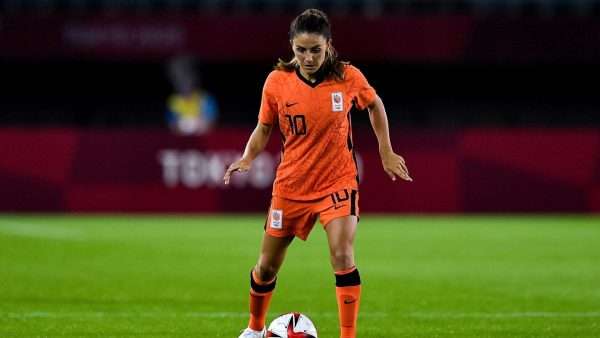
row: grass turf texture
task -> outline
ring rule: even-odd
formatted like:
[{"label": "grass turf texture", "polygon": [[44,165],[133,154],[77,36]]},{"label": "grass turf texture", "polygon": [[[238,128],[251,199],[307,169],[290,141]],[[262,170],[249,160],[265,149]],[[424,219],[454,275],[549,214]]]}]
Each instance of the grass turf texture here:
[{"label": "grass turf texture", "polygon": [[[0,216],[0,337],[236,337],[247,323],[248,277],[250,268],[256,261],[264,220],[262,216],[6,216]],[[363,279],[363,296],[358,336],[362,338],[389,337],[598,337],[600,333],[600,218],[582,216],[536,217],[386,217],[363,215],[356,241],[357,262]],[[317,226],[307,242],[295,240],[280,274],[268,319],[289,311],[303,311],[315,322],[321,338],[338,338],[334,284],[324,232]]]}]

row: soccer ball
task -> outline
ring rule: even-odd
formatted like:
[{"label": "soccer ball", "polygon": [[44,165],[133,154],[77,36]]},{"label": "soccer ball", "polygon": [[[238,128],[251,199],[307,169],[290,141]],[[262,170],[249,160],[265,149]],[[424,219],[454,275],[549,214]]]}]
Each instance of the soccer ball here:
[{"label": "soccer ball", "polygon": [[306,315],[296,312],[292,312],[280,316],[273,320],[269,326],[266,337],[295,338],[318,338],[316,329],[313,323]]}]

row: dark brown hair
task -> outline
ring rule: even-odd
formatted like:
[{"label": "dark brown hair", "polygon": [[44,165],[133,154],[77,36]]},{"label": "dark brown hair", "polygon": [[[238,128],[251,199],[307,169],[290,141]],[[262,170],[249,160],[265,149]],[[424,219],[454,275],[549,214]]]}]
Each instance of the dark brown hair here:
[{"label": "dark brown hair", "polygon": [[[320,10],[316,9],[307,9],[295,18],[290,24],[289,37],[290,41],[299,34],[304,33],[312,33],[322,35],[329,43],[332,37],[331,30],[331,25],[326,14]],[[344,80],[344,65],[349,63],[338,60],[337,52],[330,42],[326,51],[325,59],[319,71],[324,77],[334,76],[338,80]],[[289,61],[285,61],[280,58],[275,68],[276,70],[291,71],[295,71],[298,66],[297,62],[294,57]]]}]

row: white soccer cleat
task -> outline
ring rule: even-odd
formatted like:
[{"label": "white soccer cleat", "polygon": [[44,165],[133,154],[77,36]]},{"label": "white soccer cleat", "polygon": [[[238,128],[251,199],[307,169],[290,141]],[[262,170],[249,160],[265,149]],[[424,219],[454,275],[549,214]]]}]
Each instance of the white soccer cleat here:
[{"label": "white soccer cleat", "polygon": [[240,338],[265,338],[266,336],[266,330],[264,327],[262,331],[256,331],[249,328],[246,328],[241,334],[239,337]]}]

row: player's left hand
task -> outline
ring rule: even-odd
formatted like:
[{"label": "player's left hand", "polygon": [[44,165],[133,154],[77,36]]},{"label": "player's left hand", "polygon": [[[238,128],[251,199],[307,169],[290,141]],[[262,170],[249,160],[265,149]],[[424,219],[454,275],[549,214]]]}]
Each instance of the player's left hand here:
[{"label": "player's left hand", "polygon": [[413,181],[409,174],[405,161],[403,157],[397,154],[392,151],[388,151],[381,154],[382,165],[384,170],[393,181],[395,181],[397,176],[407,181]]}]

